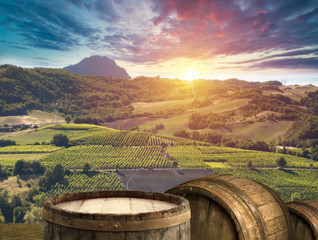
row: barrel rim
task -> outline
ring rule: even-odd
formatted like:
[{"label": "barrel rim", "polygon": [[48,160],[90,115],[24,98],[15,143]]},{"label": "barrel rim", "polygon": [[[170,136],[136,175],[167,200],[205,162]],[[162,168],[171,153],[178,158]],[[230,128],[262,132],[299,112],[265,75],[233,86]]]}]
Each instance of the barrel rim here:
[{"label": "barrel rim", "polygon": [[[44,220],[57,224],[69,227],[82,229],[104,231],[140,231],[164,228],[174,226],[189,221],[191,216],[190,212],[190,208],[188,200],[182,197],[173,195],[172,194],[151,192],[139,191],[130,191],[124,190],[122,191],[103,191],[83,192],[63,194],[56,196],[45,201],[42,210],[42,216]],[[60,203],[69,201],[99,198],[105,198],[108,197],[127,197],[149,199],[164,201],[176,204],[176,206],[172,208],[158,211],[139,213],[118,214],[108,213],[85,213],[77,212],[60,208],[54,205]]]},{"label": "barrel rim", "polygon": [[[304,199],[300,200],[296,200],[286,203],[286,206],[290,212],[300,217],[307,222],[315,235],[315,237],[318,237],[318,222],[314,221],[312,221],[311,217],[315,217],[317,221],[318,220],[318,216],[317,209],[310,204],[310,202],[313,202],[318,203],[318,202],[313,200],[308,199]],[[302,208],[299,207],[304,207]]]}]

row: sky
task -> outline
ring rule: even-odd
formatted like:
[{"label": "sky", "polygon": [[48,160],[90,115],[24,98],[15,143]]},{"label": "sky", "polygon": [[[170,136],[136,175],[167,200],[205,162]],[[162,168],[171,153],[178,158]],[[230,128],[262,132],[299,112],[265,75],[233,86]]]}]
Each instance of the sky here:
[{"label": "sky", "polygon": [[219,79],[235,78],[253,81],[278,80],[286,84],[313,84],[318,86],[318,0],[312,0],[44,0],[0,0],[0,64],[12,64],[24,67],[44,67],[61,68],[78,62],[83,58],[93,55],[103,55],[115,60],[117,64],[126,69],[130,76],[155,76],[184,79],[188,78]]}]

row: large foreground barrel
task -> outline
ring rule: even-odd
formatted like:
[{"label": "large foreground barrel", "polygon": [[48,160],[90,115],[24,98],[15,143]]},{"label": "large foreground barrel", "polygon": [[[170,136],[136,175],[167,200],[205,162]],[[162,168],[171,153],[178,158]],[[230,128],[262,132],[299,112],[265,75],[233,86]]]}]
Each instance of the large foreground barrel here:
[{"label": "large foreground barrel", "polygon": [[181,197],[168,194],[141,192],[139,191],[101,191],[97,192],[84,192],[61,195],[48,200],[44,204],[42,211],[43,221],[43,239],[56,239],[60,240],[71,239],[81,239],[94,240],[101,239],[122,240],[130,239],[175,240],[190,240],[190,210],[188,201]]},{"label": "large foreground barrel", "polygon": [[280,197],[272,190],[264,185],[245,178],[228,175],[212,175],[189,181],[175,187],[166,192],[184,197],[189,200],[191,211],[191,239],[195,240],[255,240],[291,240],[290,218],[288,211]]},{"label": "large foreground barrel", "polygon": [[286,204],[291,216],[293,229],[294,229],[294,236],[293,240],[318,240],[318,201],[310,200],[298,200],[296,201],[290,202]]}]

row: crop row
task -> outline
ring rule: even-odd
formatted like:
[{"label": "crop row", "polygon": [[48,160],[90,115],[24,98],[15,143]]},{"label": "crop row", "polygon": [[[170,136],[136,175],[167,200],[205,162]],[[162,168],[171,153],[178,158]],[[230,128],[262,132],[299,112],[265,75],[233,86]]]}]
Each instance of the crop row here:
[{"label": "crop row", "polygon": [[168,155],[172,158],[171,159],[177,162],[179,167],[181,168],[192,169],[206,169],[210,167],[202,160],[206,160],[206,156],[198,154],[170,154]]},{"label": "crop row", "polygon": [[42,129],[47,129],[64,130],[85,130],[98,129],[109,130],[113,130],[108,128],[96,125],[86,124],[53,124],[55,125],[51,125],[43,127]]},{"label": "crop row", "polygon": [[144,146],[148,144],[149,138],[151,134],[149,132],[129,131],[100,131],[81,138],[74,139],[72,144],[75,145],[103,145],[124,146]]},{"label": "crop row", "polygon": [[12,145],[14,146],[10,146],[2,147],[0,149],[0,154],[22,153],[47,153],[56,151],[62,149],[61,147],[58,147],[50,145],[21,145],[23,146],[16,145]]},{"label": "crop row", "polygon": [[164,145],[172,145],[176,143],[172,140],[168,138],[154,135],[149,138],[148,145],[153,146],[166,144]]},{"label": "crop row", "polygon": [[106,172],[102,173],[91,173],[87,174],[79,173],[71,173],[70,175],[66,175],[65,178],[66,181],[62,181],[55,184],[52,188],[53,189],[46,193],[48,197],[65,193],[75,192],[90,191],[113,190],[124,190],[124,185],[120,181],[116,173],[112,172]]},{"label": "crop row", "polygon": [[201,151],[195,146],[182,146],[178,145],[180,146],[171,146],[167,147],[166,152],[169,154],[201,154]]},{"label": "crop row", "polygon": [[287,163],[286,167],[306,168],[313,167],[318,169],[318,162],[313,160],[301,157],[282,154],[275,153],[271,152],[264,152],[258,151],[237,149],[231,148],[212,147],[182,146],[169,146],[166,151],[168,154],[181,164],[180,160],[183,159],[182,163],[185,167],[185,161],[188,161],[186,165],[192,169],[191,165],[198,166],[198,161],[222,162],[226,162],[231,165],[237,167],[246,167],[248,162],[251,161],[253,166],[266,167],[277,167],[277,160],[281,157],[285,158]]},{"label": "crop row", "polygon": [[162,147],[158,146],[138,146],[140,147],[133,146],[129,147],[97,146],[91,145],[93,146],[75,146],[49,155],[40,160],[44,165],[51,166],[58,164],[64,165],[64,167],[77,169],[82,168],[85,163],[89,163],[92,168],[97,169],[134,168],[146,167],[161,168],[172,167],[172,161],[164,159],[162,152]]}]

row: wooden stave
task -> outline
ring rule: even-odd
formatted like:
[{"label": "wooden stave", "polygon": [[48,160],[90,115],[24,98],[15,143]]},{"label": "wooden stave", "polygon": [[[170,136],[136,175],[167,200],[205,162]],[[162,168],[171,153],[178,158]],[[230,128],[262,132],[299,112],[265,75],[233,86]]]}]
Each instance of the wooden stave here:
[{"label": "wooden stave", "polygon": [[[244,193],[240,184],[236,185],[230,182],[236,179],[244,182],[248,182],[253,185],[257,186],[264,190],[267,194],[271,195],[273,202],[277,203],[279,208],[281,209],[283,213],[282,218],[284,218],[285,223],[286,234],[280,234],[285,236],[277,238],[281,240],[285,239],[287,240],[291,239],[292,235],[291,222],[289,214],[287,209],[284,203],[281,199],[273,190],[262,184],[246,178],[237,177],[227,174],[221,175],[212,175],[188,181],[173,188],[166,192],[169,193],[178,195],[186,197],[186,192],[194,192],[197,194],[203,194],[207,197],[211,199],[223,207],[225,211],[229,214],[234,222],[239,235],[239,239],[245,239],[243,240],[252,239],[276,239],[274,235],[267,235],[263,233],[263,235],[258,234],[258,236],[249,236],[246,232],[247,228],[242,220],[241,214],[238,213],[232,205],[233,199],[228,200],[214,192],[215,193],[206,193],[210,190],[205,187],[207,192],[202,192],[201,186],[205,184],[209,187],[213,183],[219,184],[231,191],[231,190],[235,189],[234,192],[237,198],[243,200],[246,206],[243,212],[245,216],[248,212],[253,218],[253,212],[256,212],[257,206],[252,200],[246,199],[246,193]],[[265,231],[267,227],[265,221],[262,221],[262,217],[258,212],[258,216],[255,217],[258,218],[257,223],[259,227],[261,233]],[[225,189],[221,189],[222,191]]]},{"label": "wooden stave", "polygon": [[[318,201],[306,199],[302,199],[304,200],[296,200],[286,203],[286,205],[293,219],[296,218],[300,218],[312,232],[313,236],[307,239],[309,239],[318,240]],[[295,240],[300,239],[296,232],[294,239]],[[302,236],[301,240],[307,240]]]}]

